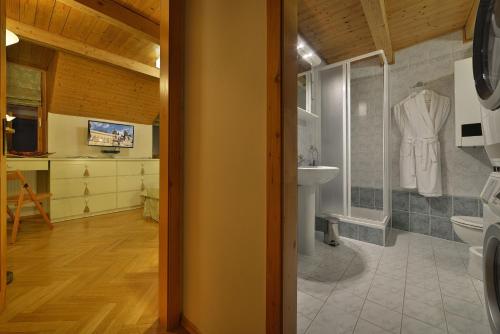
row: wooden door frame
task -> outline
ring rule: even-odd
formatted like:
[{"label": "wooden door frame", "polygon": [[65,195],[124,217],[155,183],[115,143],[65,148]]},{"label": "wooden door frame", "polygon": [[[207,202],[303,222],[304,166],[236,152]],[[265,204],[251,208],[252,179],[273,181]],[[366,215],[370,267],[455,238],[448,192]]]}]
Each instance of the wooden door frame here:
[{"label": "wooden door frame", "polygon": [[[267,193],[266,306],[266,334],[291,334],[296,332],[297,314],[297,92],[297,61],[296,44],[298,31],[297,0],[267,0],[267,174]],[[184,0],[161,0],[161,64],[169,64],[160,68],[160,89],[161,101],[160,124],[160,183],[169,185],[160,189],[160,325],[168,330],[186,330],[190,333],[199,332],[182,314],[182,220],[183,198],[183,147],[184,105],[184,39],[185,9]]]},{"label": "wooden door frame", "polygon": [[268,0],[267,5],[267,67],[267,107],[267,237],[266,264],[267,268],[266,293],[266,334],[289,334],[296,333],[297,313],[297,150],[297,54],[296,50],[297,38],[297,0]]},{"label": "wooden door frame", "polygon": [[[3,124],[5,117],[7,104],[6,103],[6,58],[5,33],[0,33],[0,151],[1,149],[0,156],[0,312],[5,308],[6,298],[6,282],[7,260],[7,211],[6,213],[7,201],[6,159],[3,151],[4,149],[4,133]],[[0,32],[4,32],[6,28],[6,1],[0,0]]]},{"label": "wooden door frame", "polygon": [[[267,0],[267,179],[266,320],[266,334],[290,334],[296,332],[297,298],[297,100],[297,56],[296,51],[297,31],[297,0]],[[169,64],[160,68],[160,89],[161,101],[160,124],[160,184],[169,184],[160,191],[160,325],[168,330],[186,330],[190,333],[200,332],[182,315],[182,224],[183,190],[184,62],[184,39],[185,9],[184,0],[161,0],[161,64]],[[168,124],[168,128],[161,124]]]},{"label": "wooden door frame", "polygon": [[159,227],[159,322],[160,328],[175,332],[181,328],[182,304],[182,258],[183,180],[183,149],[184,105],[184,32],[185,8],[184,0],[161,0],[160,31],[160,61],[162,65],[160,69],[160,99],[161,103],[160,118],[160,218]]}]

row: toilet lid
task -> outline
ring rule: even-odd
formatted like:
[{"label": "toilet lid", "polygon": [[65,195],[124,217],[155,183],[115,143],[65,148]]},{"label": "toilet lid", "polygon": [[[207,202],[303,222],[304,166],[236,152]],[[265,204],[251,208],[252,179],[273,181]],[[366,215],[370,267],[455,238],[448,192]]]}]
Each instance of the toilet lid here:
[{"label": "toilet lid", "polygon": [[452,218],[451,216],[451,221],[460,225],[464,225],[469,227],[481,229],[483,228],[483,218],[481,217],[460,216],[453,216]]}]

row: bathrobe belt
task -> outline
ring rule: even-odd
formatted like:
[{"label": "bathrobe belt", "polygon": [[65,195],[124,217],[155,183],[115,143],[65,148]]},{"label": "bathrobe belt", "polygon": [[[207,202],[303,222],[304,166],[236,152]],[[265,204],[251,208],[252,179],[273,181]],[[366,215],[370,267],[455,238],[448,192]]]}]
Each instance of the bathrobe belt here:
[{"label": "bathrobe belt", "polygon": [[408,147],[408,151],[404,154],[408,160],[410,176],[414,177],[416,176],[415,163],[415,138],[409,136],[405,136],[404,141],[407,143]]},{"label": "bathrobe belt", "polygon": [[438,154],[437,150],[439,141],[437,135],[432,137],[418,138],[406,137],[406,142],[410,145],[411,149],[410,158],[411,174],[415,176],[416,159],[419,159],[420,169],[424,171],[430,166],[430,163],[436,163],[438,160]]}]

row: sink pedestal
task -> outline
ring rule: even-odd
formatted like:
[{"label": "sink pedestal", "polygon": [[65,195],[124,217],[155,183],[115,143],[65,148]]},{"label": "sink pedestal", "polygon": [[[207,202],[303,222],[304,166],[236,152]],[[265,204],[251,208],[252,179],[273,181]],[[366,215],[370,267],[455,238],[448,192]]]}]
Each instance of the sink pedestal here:
[{"label": "sink pedestal", "polygon": [[300,254],[309,255],[313,255],[315,251],[315,210],[316,206],[315,201],[316,186],[327,182],[335,178],[339,171],[338,167],[318,166],[312,166],[308,167],[298,167],[298,200],[299,204],[298,239],[298,250]]},{"label": "sink pedestal", "polygon": [[315,252],[315,186],[304,186],[298,186],[299,215],[298,230],[298,250],[300,254],[309,255],[313,255]]}]

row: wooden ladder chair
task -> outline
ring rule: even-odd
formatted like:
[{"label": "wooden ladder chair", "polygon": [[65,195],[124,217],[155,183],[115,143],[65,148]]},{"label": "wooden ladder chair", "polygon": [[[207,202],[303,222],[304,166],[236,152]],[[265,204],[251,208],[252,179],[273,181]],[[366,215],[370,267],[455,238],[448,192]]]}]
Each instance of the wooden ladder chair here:
[{"label": "wooden ladder chair", "polygon": [[33,203],[40,213],[44,221],[50,229],[53,229],[53,224],[41,204],[42,201],[51,197],[51,193],[35,193],[27,182],[23,174],[18,170],[7,173],[7,180],[12,181],[18,181],[20,185],[18,195],[8,197],[7,203],[16,205],[15,213],[14,214],[10,208],[7,208],[8,213],[13,222],[13,226],[11,238],[11,243],[16,243],[17,235],[19,229],[21,210],[25,203]]}]

